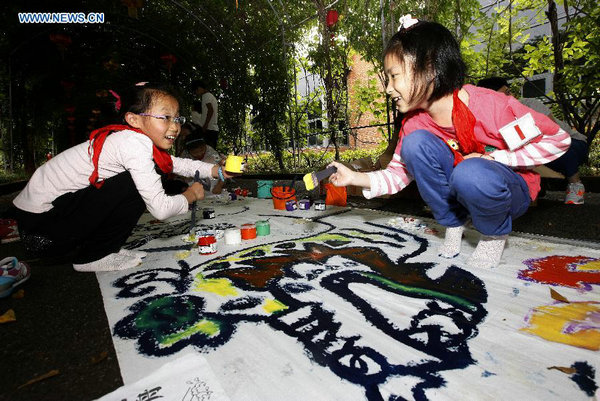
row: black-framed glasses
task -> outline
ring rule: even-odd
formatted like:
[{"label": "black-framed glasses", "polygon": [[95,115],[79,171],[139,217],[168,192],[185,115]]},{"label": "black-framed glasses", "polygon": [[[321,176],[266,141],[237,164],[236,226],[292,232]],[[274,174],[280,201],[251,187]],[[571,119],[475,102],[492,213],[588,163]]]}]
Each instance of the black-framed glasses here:
[{"label": "black-framed glasses", "polygon": [[170,123],[174,123],[180,125],[181,125],[185,124],[186,120],[185,116],[180,116],[176,117],[165,115],[154,115],[146,113],[140,113],[137,115],[143,116],[147,116],[159,119],[166,121]]}]

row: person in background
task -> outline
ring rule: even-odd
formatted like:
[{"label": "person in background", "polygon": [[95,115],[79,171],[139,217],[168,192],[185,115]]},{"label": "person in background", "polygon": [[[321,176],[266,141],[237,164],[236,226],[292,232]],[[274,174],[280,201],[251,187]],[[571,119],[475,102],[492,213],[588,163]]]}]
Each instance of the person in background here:
[{"label": "person in background", "polygon": [[219,132],[218,121],[218,102],[214,95],[208,91],[207,86],[202,80],[194,80],[192,83],[192,89],[198,100],[194,102],[194,109],[192,112],[192,122],[200,127],[207,144],[216,149],[218,141]]},{"label": "person in background", "polygon": [[[204,137],[201,133],[190,124],[186,124],[182,127],[182,131],[186,129],[189,133],[184,137],[184,149],[178,157],[187,158],[195,160],[199,160],[205,163],[222,165],[225,159],[213,148],[205,142]],[[215,194],[219,194],[222,192],[224,185],[224,181],[209,177],[201,178],[201,182],[205,190]]]},{"label": "person in background", "polygon": [[401,18],[399,31],[390,39],[384,54],[384,72],[387,78],[386,92],[392,97],[398,110],[406,114],[392,160],[385,169],[368,173],[353,171],[337,161],[330,164],[338,168],[329,179],[336,186],[356,185],[363,188],[363,194],[368,198],[399,192],[414,179],[422,198],[430,208],[437,222],[446,227],[445,239],[439,251],[440,257],[451,258],[459,255],[465,226],[470,218],[475,229],[481,233],[477,247],[467,260],[467,266],[473,268],[490,268],[499,265],[508,235],[512,230],[512,221],[525,213],[531,201],[536,198],[540,188],[540,176],[528,168],[560,157],[568,148],[571,137],[549,118],[539,113],[534,113],[534,123],[542,133],[534,141],[511,151],[498,130],[531,111],[515,99],[484,88],[464,84],[466,69],[458,44],[450,31],[438,23],[417,20],[408,15]]},{"label": "person in background", "polygon": [[[577,205],[584,204],[585,188],[579,173],[579,168],[585,161],[587,157],[589,149],[586,136],[580,133],[571,127],[566,123],[554,117],[549,107],[536,98],[520,98],[519,101],[526,106],[553,119],[564,131],[570,134],[571,138],[571,144],[568,151],[559,158],[546,164],[547,167],[565,176],[568,182],[564,204],[573,204]],[[479,81],[477,86],[483,87],[510,95],[510,91],[509,84],[505,78],[499,77],[489,77]]]}]

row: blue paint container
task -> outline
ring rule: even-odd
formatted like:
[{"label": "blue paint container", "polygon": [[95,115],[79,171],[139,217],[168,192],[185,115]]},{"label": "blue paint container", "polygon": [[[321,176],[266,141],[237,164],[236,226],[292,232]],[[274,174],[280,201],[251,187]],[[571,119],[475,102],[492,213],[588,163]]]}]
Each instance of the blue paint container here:
[{"label": "blue paint container", "polygon": [[288,211],[293,211],[297,209],[298,207],[297,202],[294,200],[287,200],[285,204],[287,212]]},{"label": "blue paint container", "polygon": [[309,210],[311,206],[311,201],[308,199],[303,199],[298,202],[298,208],[301,210]]}]

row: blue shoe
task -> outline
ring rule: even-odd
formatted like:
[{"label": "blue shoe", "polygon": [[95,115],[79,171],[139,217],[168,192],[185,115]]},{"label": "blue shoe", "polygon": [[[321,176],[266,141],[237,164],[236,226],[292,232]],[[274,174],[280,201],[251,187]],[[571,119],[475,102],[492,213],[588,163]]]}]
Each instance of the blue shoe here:
[{"label": "blue shoe", "polygon": [[8,297],[14,290],[17,286],[28,280],[31,274],[31,269],[27,263],[18,261],[16,257],[8,257],[0,260],[0,298]]}]

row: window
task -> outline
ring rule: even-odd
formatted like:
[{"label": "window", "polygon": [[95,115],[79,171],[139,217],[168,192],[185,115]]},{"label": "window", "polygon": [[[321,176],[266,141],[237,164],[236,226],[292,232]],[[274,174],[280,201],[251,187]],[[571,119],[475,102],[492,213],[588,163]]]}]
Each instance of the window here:
[{"label": "window", "polygon": [[545,78],[543,78],[525,82],[522,92],[522,97],[527,98],[534,98],[543,96],[546,92],[546,82]]}]

